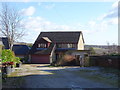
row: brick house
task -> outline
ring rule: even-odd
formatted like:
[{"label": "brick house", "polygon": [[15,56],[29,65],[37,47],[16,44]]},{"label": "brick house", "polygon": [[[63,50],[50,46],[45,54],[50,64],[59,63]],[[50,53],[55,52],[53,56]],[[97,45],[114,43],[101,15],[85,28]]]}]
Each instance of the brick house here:
[{"label": "brick house", "polygon": [[70,50],[75,51],[84,51],[84,40],[83,35],[81,31],[78,31],[74,32],[41,32],[40,34],[33,45],[30,51],[30,62],[33,63],[52,63],[52,62],[57,60],[61,58],[63,53]]}]

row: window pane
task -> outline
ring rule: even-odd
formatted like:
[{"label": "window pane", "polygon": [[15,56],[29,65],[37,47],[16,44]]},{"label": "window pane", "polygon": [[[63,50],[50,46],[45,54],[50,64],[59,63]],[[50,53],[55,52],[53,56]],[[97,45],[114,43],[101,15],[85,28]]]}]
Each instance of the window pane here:
[{"label": "window pane", "polygon": [[46,48],[46,44],[40,43],[42,44],[38,44],[38,48]]}]

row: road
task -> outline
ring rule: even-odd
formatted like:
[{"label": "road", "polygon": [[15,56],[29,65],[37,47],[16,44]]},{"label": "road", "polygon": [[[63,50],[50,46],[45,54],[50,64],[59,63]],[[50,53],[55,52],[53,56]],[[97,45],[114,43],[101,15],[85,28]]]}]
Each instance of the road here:
[{"label": "road", "polygon": [[16,74],[24,78],[24,82],[22,87],[20,88],[114,88],[113,86],[106,84],[105,84],[98,82],[93,81],[79,76],[78,74],[74,73],[74,71],[76,71],[80,69],[81,68],[77,66],[71,67],[49,67],[48,65],[44,64],[27,64],[22,66],[20,71]]}]

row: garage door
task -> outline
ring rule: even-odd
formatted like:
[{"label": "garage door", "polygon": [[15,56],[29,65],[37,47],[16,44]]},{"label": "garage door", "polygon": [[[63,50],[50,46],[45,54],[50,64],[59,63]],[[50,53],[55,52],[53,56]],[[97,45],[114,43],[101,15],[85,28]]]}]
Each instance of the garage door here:
[{"label": "garage door", "polygon": [[50,63],[49,56],[50,55],[31,55],[31,63],[35,63],[44,64],[49,64]]}]

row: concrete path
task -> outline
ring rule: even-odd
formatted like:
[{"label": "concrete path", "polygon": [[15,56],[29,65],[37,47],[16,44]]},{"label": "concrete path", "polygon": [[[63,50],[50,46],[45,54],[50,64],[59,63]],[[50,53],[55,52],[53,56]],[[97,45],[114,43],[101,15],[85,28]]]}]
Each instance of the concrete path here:
[{"label": "concrete path", "polygon": [[32,65],[26,64],[21,67],[21,71],[17,73],[18,75],[23,77],[25,81],[23,86],[21,87],[24,88],[114,88],[114,87],[109,85],[97,82],[83,78],[78,75],[79,74],[77,74],[73,72],[80,69],[80,67],[52,67],[48,67],[45,63],[44,65],[42,64],[30,64]]}]

